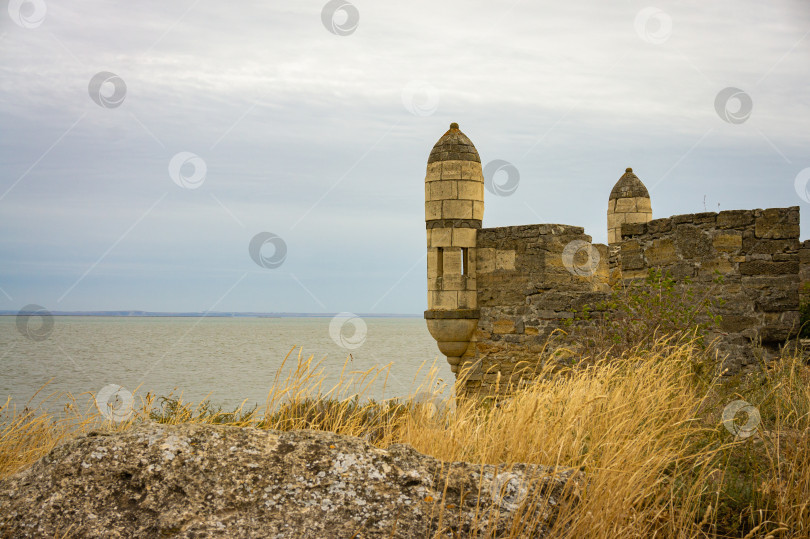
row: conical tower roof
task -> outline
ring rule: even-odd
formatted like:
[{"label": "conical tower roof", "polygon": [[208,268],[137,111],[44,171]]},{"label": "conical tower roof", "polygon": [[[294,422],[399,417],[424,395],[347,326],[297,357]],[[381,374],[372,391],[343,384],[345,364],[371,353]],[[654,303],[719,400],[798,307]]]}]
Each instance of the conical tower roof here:
[{"label": "conical tower roof", "polygon": [[648,190],[637,176],[633,173],[632,168],[627,168],[625,172],[614,186],[609,196],[609,200],[624,198],[628,198],[643,197],[650,198]]},{"label": "conical tower roof", "polygon": [[452,160],[473,161],[480,163],[480,157],[475,147],[468,137],[460,130],[458,124],[454,122],[450,124],[450,128],[437,142],[432,149],[428,160],[428,164],[439,161],[448,161]]}]

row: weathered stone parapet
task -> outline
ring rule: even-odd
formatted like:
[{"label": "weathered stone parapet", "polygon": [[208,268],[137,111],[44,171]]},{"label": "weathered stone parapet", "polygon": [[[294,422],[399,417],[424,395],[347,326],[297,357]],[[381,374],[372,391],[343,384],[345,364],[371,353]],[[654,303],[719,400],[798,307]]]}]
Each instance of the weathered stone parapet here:
[{"label": "weathered stone parapet", "polygon": [[[798,328],[798,287],[802,260],[810,263],[810,243],[798,244],[798,207],[697,213],[622,225],[622,241],[609,247],[592,243],[581,227],[551,224],[480,229],[477,239],[478,301],[480,316],[471,345],[462,358],[462,370],[467,367],[466,389],[473,394],[490,395],[512,390],[531,378],[541,356],[558,347],[576,349],[576,342],[569,336],[570,324],[587,304],[591,309],[607,298],[610,279],[637,279],[646,277],[651,267],[668,272],[680,283],[689,278],[697,295],[709,294],[725,303],[715,311],[722,316],[719,332],[708,335],[709,340],[715,339],[719,353],[730,355],[722,367],[733,374],[756,362],[751,342],[761,342],[767,347],[776,347],[795,335]],[[580,241],[599,256],[599,263],[589,272],[580,273],[562,258],[565,246]]]},{"label": "weathered stone parapet", "polygon": [[[798,332],[799,285],[801,258],[799,238],[799,207],[697,213],[653,220],[647,223],[626,224],[622,226],[622,240],[619,256],[623,279],[644,278],[649,268],[659,268],[670,273],[676,280],[693,279],[698,290],[712,288],[714,297],[722,301],[723,305],[716,308],[722,319],[720,326],[721,340],[733,340],[740,336],[772,346],[782,344]],[[734,373],[754,359],[749,351],[744,353],[737,349],[736,359],[727,366]],[[717,277],[722,277],[722,282],[714,283]]]},{"label": "weathered stone parapet", "polygon": [[462,358],[461,371],[468,370],[465,382],[467,391],[482,395],[491,395],[513,389],[523,381],[531,379],[532,373],[541,367],[539,361],[546,347],[574,316],[573,311],[603,300],[608,286],[608,247],[593,243],[582,227],[556,224],[539,224],[481,229],[478,235],[478,303],[480,318],[470,347]]}]

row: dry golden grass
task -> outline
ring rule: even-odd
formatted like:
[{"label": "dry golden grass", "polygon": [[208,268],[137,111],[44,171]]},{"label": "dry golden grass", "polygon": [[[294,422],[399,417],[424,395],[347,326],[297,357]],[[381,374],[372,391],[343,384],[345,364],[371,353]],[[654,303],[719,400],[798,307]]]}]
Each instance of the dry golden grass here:
[{"label": "dry golden grass", "polygon": [[[497,464],[530,463],[581,468],[588,480],[579,495],[562,502],[554,532],[559,537],[810,537],[810,370],[801,358],[787,354],[763,374],[727,381],[695,379],[693,367],[697,358],[694,346],[668,347],[664,345],[619,361],[602,361],[563,373],[540,372],[535,383],[494,406],[468,397],[438,406],[408,400],[377,402],[362,398],[376,378],[387,374],[385,369],[343,373],[336,387],[323,388],[323,366],[299,352],[296,359],[285,358],[263,407],[222,412],[206,402],[194,404],[173,398],[156,400],[148,394],[127,423],[105,423],[95,407],[81,410],[74,399],[59,415],[41,410],[13,410],[8,402],[0,412],[0,479],[28,465],[68,438],[92,428],[125,429],[135,423],[148,420],[169,423],[195,421],[286,430],[312,428],[365,437],[383,449],[391,443],[405,443],[442,460]],[[755,436],[737,440],[720,424],[723,407],[739,397],[759,408],[763,419]],[[439,389],[435,369],[427,370],[421,392]],[[517,519],[511,533],[522,538],[536,524]]]},{"label": "dry golden grass", "polygon": [[78,412],[76,400],[72,399],[66,404],[58,415],[45,411],[42,405],[33,409],[26,407],[19,411],[8,399],[0,409],[0,478],[6,477],[36,461],[62,442],[73,437],[84,430],[87,424],[91,422],[92,413]]}]

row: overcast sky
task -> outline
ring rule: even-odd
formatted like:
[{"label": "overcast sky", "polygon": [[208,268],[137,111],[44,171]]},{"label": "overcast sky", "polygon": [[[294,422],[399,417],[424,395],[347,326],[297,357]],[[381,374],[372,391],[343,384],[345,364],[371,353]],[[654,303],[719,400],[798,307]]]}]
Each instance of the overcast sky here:
[{"label": "overcast sky", "polygon": [[[12,2],[0,17],[0,311],[37,303],[51,310],[103,309],[419,313],[426,308],[423,184],[428,151],[454,120],[477,146],[483,165],[498,158],[514,165],[520,180],[512,195],[486,193],[484,227],[539,223],[582,225],[595,242],[605,242],[607,194],[629,165],[651,191],[654,218],[708,210],[800,206],[806,212],[810,177],[810,4],[807,0],[683,2],[434,2],[392,2],[299,0],[287,2],[142,1]],[[805,217],[801,237],[810,236],[810,218]],[[492,179],[496,187],[509,179],[503,172]]]}]

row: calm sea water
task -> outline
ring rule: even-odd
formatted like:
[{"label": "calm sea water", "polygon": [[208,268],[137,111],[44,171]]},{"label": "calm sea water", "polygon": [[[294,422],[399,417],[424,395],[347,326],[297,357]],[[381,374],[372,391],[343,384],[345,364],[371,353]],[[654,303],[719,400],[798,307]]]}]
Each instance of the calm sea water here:
[{"label": "calm sea water", "polygon": [[[274,377],[291,348],[295,347],[286,367],[295,364],[300,346],[304,355],[322,359],[325,377],[324,389],[329,388],[339,379],[346,358],[352,355],[344,374],[356,373],[380,366],[392,365],[371,387],[368,395],[377,398],[399,397],[413,393],[423,380],[422,374],[435,362],[441,378],[452,385],[453,375],[422,320],[417,318],[364,318],[359,327],[352,323],[332,327],[338,342],[330,335],[330,318],[185,318],[55,317],[52,333],[42,341],[31,340],[18,330],[13,316],[0,317],[0,399],[10,396],[18,406],[25,404],[46,383],[50,382],[35,400],[52,393],[95,394],[112,383],[138,395],[182,395],[185,400],[195,402],[207,398],[224,408],[232,408],[242,402],[264,404]],[[417,377],[417,371],[424,362],[423,371]]]}]

